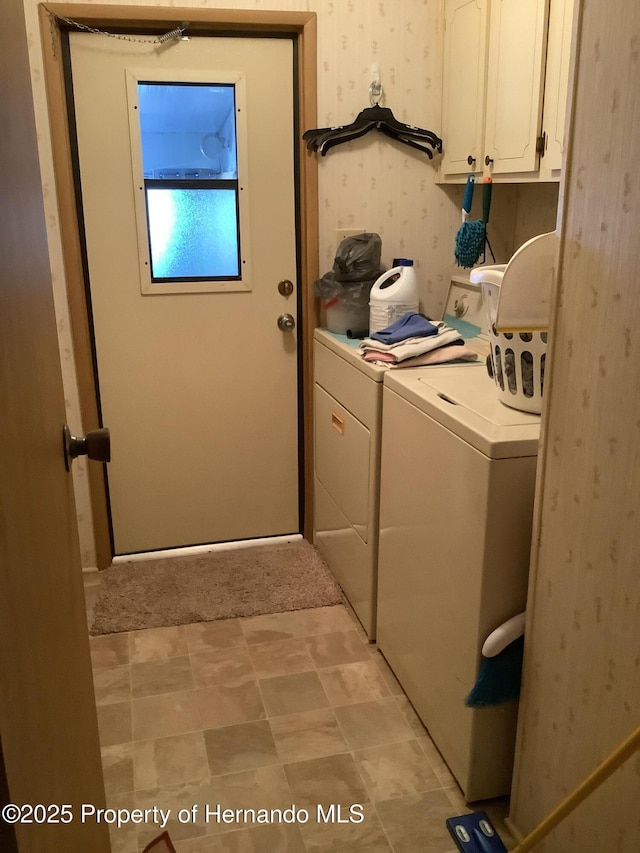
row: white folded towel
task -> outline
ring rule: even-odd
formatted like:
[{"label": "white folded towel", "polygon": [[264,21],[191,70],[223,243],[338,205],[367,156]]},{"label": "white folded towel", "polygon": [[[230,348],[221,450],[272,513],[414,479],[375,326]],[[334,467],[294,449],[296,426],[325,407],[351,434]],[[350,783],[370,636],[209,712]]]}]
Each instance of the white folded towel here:
[{"label": "white folded towel", "polygon": [[405,359],[417,356],[462,339],[460,333],[442,323],[437,335],[427,337],[411,338],[397,344],[382,344],[369,338],[363,340],[360,345],[360,349],[364,352],[384,352],[393,356],[396,363]]}]

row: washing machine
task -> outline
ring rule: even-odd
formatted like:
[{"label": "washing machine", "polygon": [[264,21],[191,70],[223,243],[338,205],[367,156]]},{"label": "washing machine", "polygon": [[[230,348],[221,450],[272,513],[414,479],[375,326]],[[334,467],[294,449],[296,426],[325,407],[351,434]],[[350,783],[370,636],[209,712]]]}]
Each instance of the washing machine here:
[{"label": "washing machine", "polygon": [[494,383],[484,370],[466,366],[455,369],[435,368],[387,372],[384,377],[379,532],[377,643],[469,801],[502,796],[510,791],[517,716],[516,701],[492,708],[472,709],[465,707],[465,698],[477,679],[483,642],[491,631],[526,607],[535,479],[540,416],[508,408],[498,400]]},{"label": "washing machine", "polygon": [[382,391],[385,368],[364,361],[358,349],[359,341],[321,329],[315,329],[314,336],[314,542],[339,583],[371,641],[375,640],[376,620],[378,528]]}]

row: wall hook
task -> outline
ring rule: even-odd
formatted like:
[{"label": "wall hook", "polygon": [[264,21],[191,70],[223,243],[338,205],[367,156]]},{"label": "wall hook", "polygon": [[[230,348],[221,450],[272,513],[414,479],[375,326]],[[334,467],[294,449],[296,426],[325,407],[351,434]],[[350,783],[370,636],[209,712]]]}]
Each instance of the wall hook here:
[{"label": "wall hook", "polygon": [[369,89],[369,98],[371,106],[379,105],[385,95],[380,80],[379,65],[373,64],[371,70],[372,80]]}]

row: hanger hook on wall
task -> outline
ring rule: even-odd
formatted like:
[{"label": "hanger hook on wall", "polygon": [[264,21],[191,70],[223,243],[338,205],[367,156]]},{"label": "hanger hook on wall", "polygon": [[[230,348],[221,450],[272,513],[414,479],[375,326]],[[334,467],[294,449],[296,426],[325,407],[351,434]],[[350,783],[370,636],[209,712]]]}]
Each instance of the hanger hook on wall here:
[{"label": "hanger hook on wall", "polygon": [[390,109],[379,104],[384,96],[378,65],[372,65],[372,81],[369,89],[370,107],[363,109],[349,125],[309,129],[304,132],[302,138],[306,142],[308,150],[316,151],[323,156],[334,146],[360,138],[372,130],[376,130],[401,143],[424,153],[429,159],[433,159],[433,152],[442,153],[443,144],[441,139],[433,132],[397,120]]},{"label": "hanger hook on wall", "polygon": [[372,73],[372,80],[369,89],[369,98],[371,106],[376,106],[380,104],[384,97],[384,92],[380,80],[379,66],[374,64],[371,69]]}]

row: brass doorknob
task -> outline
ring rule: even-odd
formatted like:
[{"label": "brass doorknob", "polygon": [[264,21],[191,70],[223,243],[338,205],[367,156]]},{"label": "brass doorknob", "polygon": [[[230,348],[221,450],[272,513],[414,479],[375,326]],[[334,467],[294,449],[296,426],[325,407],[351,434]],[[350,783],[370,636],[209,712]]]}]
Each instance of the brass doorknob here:
[{"label": "brass doorknob", "polygon": [[294,287],[293,283],[289,279],[284,279],[279,282],[278,287],[278,292],[283,296],[289,296],[293,293]]},{"label": "brass doorknob", "polygon": [[102,428],[87,432],[86,437],[76,437],[72,435],[69,426],[65,425],[63,429],[63,445],[66,471],[70,471],[72,460],[82,455],[87,455],[89,459],[102,462],[110,462],[111,457],[110,442],[110,432],[108,428]]},{"label": "brass doorknob", "polygon": [[284,332],[292,330],[295,328],[295,320],[292,315],[288,313],[284,313],[278,317],[277,324],[280,330]]}]

